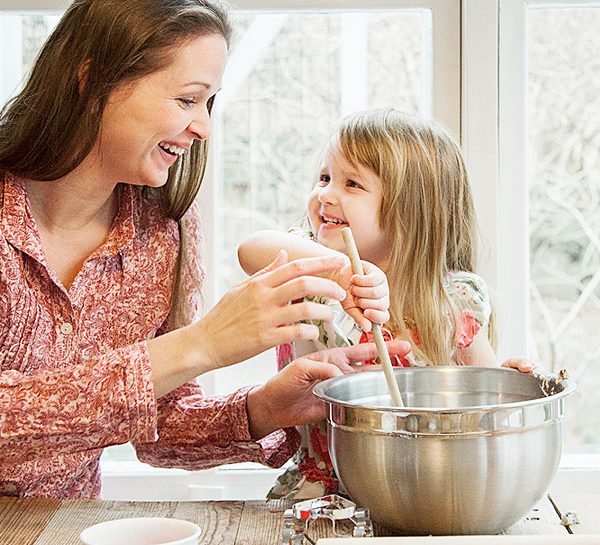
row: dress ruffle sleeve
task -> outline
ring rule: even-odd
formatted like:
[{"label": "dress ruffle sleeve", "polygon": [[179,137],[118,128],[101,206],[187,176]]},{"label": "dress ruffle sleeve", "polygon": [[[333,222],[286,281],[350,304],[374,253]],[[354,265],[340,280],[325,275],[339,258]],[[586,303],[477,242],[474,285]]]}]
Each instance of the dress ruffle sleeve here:
[{"label": "dress ruffle sleeve", "polygon": [[446,282],[445,288],[459,315],[456,336],[456,346],[461,349],[468,348],[472,343],[475,337],[480,331],[488,326],[491,313],[491,305],[487,288],[485,281],[479,276],[472,272],[451,272]]}]

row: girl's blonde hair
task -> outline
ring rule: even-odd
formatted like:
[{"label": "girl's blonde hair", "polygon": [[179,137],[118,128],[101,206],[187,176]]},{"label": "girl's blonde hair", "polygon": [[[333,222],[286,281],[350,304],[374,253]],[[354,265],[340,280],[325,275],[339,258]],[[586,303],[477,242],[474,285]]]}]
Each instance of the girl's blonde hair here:
[{"label": "girl's blonde hair", "polygon": [[350,162],[366,167],[381,179],[383,196],[379,218],[380,228],[389,235],[392,241],[387,272],[390,288],[390,303],[391,322],[398,336],[411,340],[409,329],[418,336],[419,346],[414,346],[415,356],[431,365],[442,365],[452,362],[456,325],[460,310],[448,297],[444,285],[450,271],[475,271],[478,241],[475,214],[467,171],[458,144],[438,123],[409,115],[392,109],[380,109],[353,114],[343,119],[336,131],[332,142]]}]

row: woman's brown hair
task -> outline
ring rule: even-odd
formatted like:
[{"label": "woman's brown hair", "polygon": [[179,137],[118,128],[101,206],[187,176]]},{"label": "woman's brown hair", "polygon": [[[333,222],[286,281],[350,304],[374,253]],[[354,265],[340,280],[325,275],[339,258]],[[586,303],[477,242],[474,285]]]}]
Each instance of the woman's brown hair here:
[{"label": "woman's brown hair", "polygon": [[[173,47],[198,36],[216,34],[223,36],[229,44],[232,32],[226,7],[218,0],[74,0],[43,47],[22,92],[6,104],[0,115],[0,172],[9,172],[23,178],[48,181],[58,179],[75,169],[90,152],[98,136],[103,112],[110,93],[119,86],[133,82],[164,67],[169,62],[169,54]],[[159,189],[166,215],[178,221],[192,203],[200,187],[207,160],[207,142],[196,141],[189,152],[171,169],[167,183]]]}]

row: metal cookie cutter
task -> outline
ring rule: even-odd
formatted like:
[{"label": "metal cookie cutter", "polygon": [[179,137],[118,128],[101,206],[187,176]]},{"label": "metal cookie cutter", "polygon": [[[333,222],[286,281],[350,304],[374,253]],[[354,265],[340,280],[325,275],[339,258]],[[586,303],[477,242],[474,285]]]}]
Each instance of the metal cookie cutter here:
[{"label": "metal cookie cutter", "polygon": [[352,537],[373,537],[373,529],[368,509],[357,509],[356,504],[338,495],[329,495],[318,498],[295,503],[291,509],[287,509],[284,514],[284,525],[281,542],[285,545],[301,545],[308,544],[315,545],[315,542],[307,534],[311,521],[319,519],[327,519],[332,522],[334,535],[339,538],[346,535],[337,532],[336,525],[337,521],[348,520],[354,524]]}]

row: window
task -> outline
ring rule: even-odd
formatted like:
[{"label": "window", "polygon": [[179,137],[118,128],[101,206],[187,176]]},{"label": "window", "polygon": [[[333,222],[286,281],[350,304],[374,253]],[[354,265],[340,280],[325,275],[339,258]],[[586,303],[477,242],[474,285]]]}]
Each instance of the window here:
[{"label": "window", "polygon": [[[388,105],[437,117],[461,138],[471,176],[485,245],[481,268],[494,293],[499,317],[500,355],[529,354],[554,370],[567,366],[578,381],[578,393],[568,401],[566,452],[600,454],[600,412],[593,393],[600,385],[600,346],[594,333],[600,322],[600,140],[600,110],[597,84],[600,16],[600,2],[569,0],[492,0],[484,2],[449,0],[310,0],[301,1],[238,0],[234,16],[238,34],[214,114],[215,128],[207,177],[201,191],[207,237],[208,277],[206,300],[209,306],[243,276],[235,258],[235,243],[260,228],[289,229],[302,215],[305,196],[312,185],[314,161],[336,119],[351,110]],[[13,95],[46,35],[52,30],[67,0],[0,0],[0,103]],[[268,378],[276,370],[272,351],[233,368],[211,373],[201,379],[210,391],[221,393]]]},{"label": "window", "polygon": [[527,13],[528,47],[528,122],[530,286],[531,332],[532,354],[555,370],[566,366],[576,378],[579,390],[570,403],[566,446],[571,451],[600,453],[600,413],[596,396],[600,385],[598,329],[600,325],[600,138],[600,114],[598,73],[600,66],[597,53],[600,49],[600,5],[584,7],[530,6]]}]

